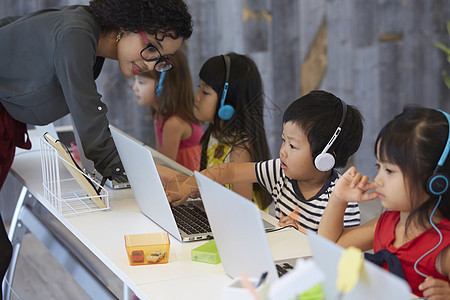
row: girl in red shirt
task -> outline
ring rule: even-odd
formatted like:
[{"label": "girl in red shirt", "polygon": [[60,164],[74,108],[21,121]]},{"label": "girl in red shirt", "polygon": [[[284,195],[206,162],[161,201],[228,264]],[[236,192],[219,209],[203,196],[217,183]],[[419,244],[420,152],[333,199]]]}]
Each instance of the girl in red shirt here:
[{"label": "girl in red shirt", "polygon": [[[442,111],[415,106],[405,108],[403,112],[383,127],[378,136],[375,145],[378,172],[373,182],[369,182],[369,177],[356,172],[356,168],[352,167],[338,180],[319,225],[319,234],[345,247],[354,246],[364,251],[373,249],[375,253],[371,258],[376,258],[383,267],[402,275],[411,287],[413,294],[430,299],[450,299],[449,275],[450,271],[450,164],[447,158],[450,147],[450,115]],[[343,228],[343,215],[348,202],[360,202],[374,199],[379,198],[383,207],[388,210],[380,216],[358,227]]]}]

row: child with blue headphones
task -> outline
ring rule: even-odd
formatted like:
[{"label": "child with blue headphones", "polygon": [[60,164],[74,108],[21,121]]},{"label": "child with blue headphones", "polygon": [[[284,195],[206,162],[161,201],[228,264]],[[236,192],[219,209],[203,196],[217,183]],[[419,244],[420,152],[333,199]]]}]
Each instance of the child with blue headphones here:
[{"label": "child with blue headphones", "polygon": [[[373,182],[369,182],[369,177],[359,174],[353,166],[344,173],[333,190],[319,226],[319,234],[345,247],[354,246],[364,251],[373,249],[375,253],[365,255],[368,259],[382,266],[392,272],[406,279],[415,295],[429,299],[450,299],[449,275],[450,271],[450,207],[449,186],[450,164],[447,159],[450,148],[450,117],[446,112],[415,106],[408,106],[397,116],[382,128],[376,140],[375,149],[378,172]],[[349,228],[342,228],[343,212],[349,201],[358,202],[372,200],[378,197],[386,211],[376,218],[360,226]]]},{"label": "child with blue headphones", "polygon": [[[269,159],[270,153],[265,132],[263,115],[264,97],[262,82],[258,68],[252,59],[247,56],[234,53],[216,56],[209,59],[204,63],[199,73],[200,82],[198,91],[195,96],[194,114],[199,120],[209,124],[202,139],[201,170],[225,162],[252,162]],[[228,187],[239,194],[254,201],[261,209],[266,209],[272,201],[271,197],[259,186],[251,183],[236,183]]]},{"label": "child with blue headphones", "polygon": [[192,171],[200,169],[201,146],[200,141],[203,134],[203,129],[193,113],[194,94],[193,89],[189,66],[185,54],[180,50],[170,57],[173,69],[159,73],[155,71],[151,71],[135,76],[135,82],[133,88],[139,105],[144,106],[149,106],[153,117],[156,136],[156,147],[157,151],[186,167]]},{"label": "child with blue headphones", "polygon": [[[331,193],[340,175],[335,168],[345,168],[349,158],[358,150],[362,139],[363,131],[362,115],[354,106],[348,105],[333,94],[323,91],[314,91],[294,101],[285,111],[283,117],[283,125],[282,142],[278,158],[255,162],[218,164],[200,172],[221,184],[236,183],[257,183],[269,193],[275,203],[275,214],[279,221],[279,226],[292,225],[304,232],[306,228],[317,232],[319,223]],[[173,206],[182,203],[189,196],[195,196],[198,190],[193,176],[167,194]],[[344,208],[345,214],[344,226],[349,227],[359,225],[361,220],[359,207],[357,203],[350,203]]]}]

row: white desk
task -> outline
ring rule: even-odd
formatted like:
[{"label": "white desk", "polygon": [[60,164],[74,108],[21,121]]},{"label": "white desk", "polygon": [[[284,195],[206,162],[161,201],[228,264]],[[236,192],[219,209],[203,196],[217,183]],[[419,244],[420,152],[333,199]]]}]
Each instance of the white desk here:
[{"label": "white desk", "polygon": [[[141,299],[221,299],[222,289],[232,281],[225,273],[221,264],[215,265],[191,261],[191,250],[206,241],[182,243],[170,236],[170,252],[168,264],[140,266],[130,266],[128,261],[124,244],[124,235],[141,233],[158,232],[164,231],[140,212],[130,189],[120,190],[109,190],[110,210],[70,216],[63,216],[56,211],[54,207],[43,198],[43,192],[39,144],[38,137],[31,133],[33,148],[29,151],[18,150],[11,170],[12,174],[20,180],[24,187],[15,212],[11,226],[11,232],[18,237],[12,238],[16,253],[20,247],[21,232],[25,224],[32,233],[36,225],[28,220],[34,220],[32,209],[34,198],[47,210],[97,257]],[[274,258],[276,259],[311,255],[306,236],[290,228],[267,234]],[[79,282],[88,293],[96,299],[103,299],[114,298],[99,283],[82,285],[88,275],[84,274]],[[273,222],[277,221],[268,214],[264,214],[264,218]],[[124,299],[129,299],[128,288],[124,288]],[[96,281],[95,276],[91,276],[89,280]],[[13,272],[6,275],[12,278]],[[14,269],[15,260],[11,263]]]}]

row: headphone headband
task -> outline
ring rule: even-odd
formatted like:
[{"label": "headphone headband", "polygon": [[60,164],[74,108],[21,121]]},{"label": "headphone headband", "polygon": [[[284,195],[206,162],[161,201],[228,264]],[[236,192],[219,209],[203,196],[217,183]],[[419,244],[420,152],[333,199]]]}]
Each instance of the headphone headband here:
[{"label": "headphone headband", "polygon": [[326,153],[332,145],[336,139],[339,135],[341,131],[346,117],[347,111],[347,105],[345,102],[338,98],[339,99],[342,106],[343,111],[342,113],[340,122],[336,130],[331,138],[321,153]]},{"label": "headphone headband", "polygon": [[166,73],[166,71],[162,71],[164,72],[161,72],[157,88],[156,89],[155,93],[157,97],[161,97],[162,90],[162,86]]},{"label": "headphone headband", "polygon": [[226,74],[224,87],[221,99],[221,107],[223,107],[224,106],[227,93],[229,85],[230,63],[230,59],[228,55],[222,55],[223,58],[225,63]]},{"label": "headphone headband", "polygon": [[450,150],[450,115],[447,113],[441,110],[437,110],[439,111],[445,116],[449,125],[449,134],[445,147],[437,164],[438,167],[442,167],[447,158],[448,155]]},{"label": "headphone headband", "polygon": [[342,108],[342,113],[340,122],[338,126],[333,135],[320,154],[315,157],[314,162],[315,167],[320,171],[327,171],[333,168],[335,163],[335,159],[333,155],[327,152],[339,135],[342,129],[343,124],[344,124],[347,112],[347,104],[342,100],[336,97],[340,101]]},{"label": "headphone headband", "polygon": [[450,148],[450,115],[442,110],[436,110],[442,113],[445,117],[448,123],[449,127],[449,131],[446,144],[438,162],[431,176],[427,180],[425,184],[426,191],[431,195],[435,196],[439,196],[443,194],[448,190],[449,184],[450,179],[449,179],[448,175],[443,172],[439,172],[439,168],[443,166],[448,156]]},{"label": "headphone headband", "polygon": [[225,63],[226,71],[225,83],[228,83],[229,81],[230,69],[231,61],[229,56],[227,55],[222,55],[223,58]]}]

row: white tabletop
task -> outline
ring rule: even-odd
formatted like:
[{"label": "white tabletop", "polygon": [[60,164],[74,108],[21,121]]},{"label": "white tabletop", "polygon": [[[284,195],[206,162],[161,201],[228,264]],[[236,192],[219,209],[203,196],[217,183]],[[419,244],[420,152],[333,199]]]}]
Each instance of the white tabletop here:
[{"label": "white tabletop", "polygon": [[[169,260],[168,264],[137,266],[130,266],[127,257],[124,241],[124,235],[142,233],[163,232],[161,228],[140,212],[134,199],[131,189],[117,190],[109,190],[110,210],[70,216],[63,216],[47,201],[43,197],[41,165],[39,147],[39,140],[34,132],[30,130],[33,146],[32,150],[26,151],[18,149],[11,171],[48,210],[75,236],[127,285],[142,299],[219,299],[224,287],[231,282],[231,278],[226,275],[220,263],[216,265],[191,261],[191,250],[205,243],[205,241],[181,243],[170,235],[170,249]],[[286,229],[280,231],[267,234],[274,259],[278,259],[311,255],[306,236],[293,229]],[[263,218],[275,223],[276,219],[267,214],[263,213]],[[61,168],[61,172],[67,171]]]}]

